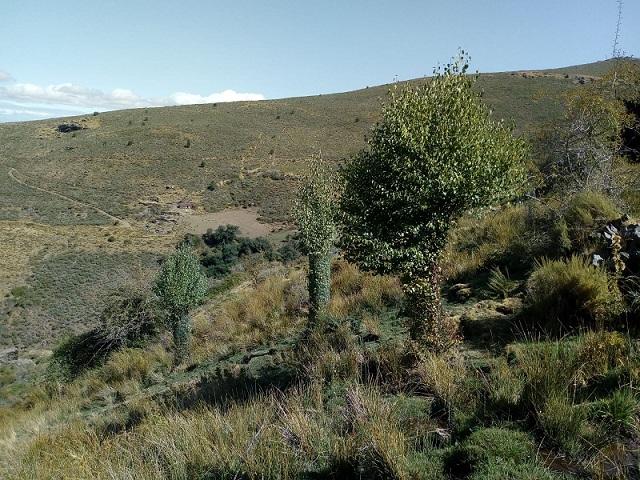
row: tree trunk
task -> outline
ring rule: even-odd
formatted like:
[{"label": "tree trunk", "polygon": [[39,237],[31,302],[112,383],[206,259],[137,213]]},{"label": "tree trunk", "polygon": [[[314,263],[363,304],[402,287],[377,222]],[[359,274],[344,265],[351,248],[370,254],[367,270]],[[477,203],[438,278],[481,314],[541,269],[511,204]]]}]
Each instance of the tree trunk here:
[{"label": "tree trunk", "polygon": [[405,313],[409,319],[409,331],[411,339],[419,345],[437,353],[444,352],[456,343],[458,338],[457,324],[443,311],[441,295],[441,268],[436,263],[422,271],[408,275],[403,278],[403,287],[407,303]]},{"label": "tree trunk", "polygon": [[189,351],[191,332],[191,320],[188,314],[182,314],[174,319],[173,326],[174,352],[174,363],[176,366],[181,364],[185,360],[188,355]]},{"label": "tree trunk", "polygon": [[324,254],[309,254],[309,261],[308,284],[310,306],[309,309],[309,322],[311,327],[316,325],[319,318],[324,312],[330,300],[331,274],[330,270],[332,257],[330,253]]}]

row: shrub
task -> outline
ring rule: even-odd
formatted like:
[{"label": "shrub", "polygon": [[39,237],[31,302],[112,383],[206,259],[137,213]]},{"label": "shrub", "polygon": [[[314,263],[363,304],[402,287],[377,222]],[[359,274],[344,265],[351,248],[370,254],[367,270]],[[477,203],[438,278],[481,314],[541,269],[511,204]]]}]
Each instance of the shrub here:
[{"label": "shrub", "polygon": [[505,269],[505,273],[498,267],[491,270],[487,285],[490,291],[495,295],[504,299],[508,298],[513,293],[518,289],[520,283],[511,279],[508,270]]},{"label": "shrub", "polygon": [[220,225],[216,230],[208,229],[206,233],[202,235],[203,240],[208,247],[215,247],[234,242],[238,236],[239,231],[239,227],[235,225],[228,225],[224,226]]},{"label": "shrub", "polygon": [[298,238],[288,237],[286,241],[283,245],[278,248],[277,253],[279,256],[281,261],[285,263],[289,263],[294,261],[299,258],[302,254],[302,246]]},{"label": "shrub", "polygon": [[620,291],[610,279],[606,271],[592,266],[583,258],[574,256],[567,260],[541,260],[527,282],[527,302],[526,316],[530,320],[550,333],[559,333],[582,327],[603,326],[622,312],[623,306]]},{"label": "shrub", "polygon": [[620,212],[611,199],[602,193],[590,191],[585,191],[576,194],[570,197],[563,215],[568,228],[568,233],[575,251],[586,248],[589,244],[591,235],[599,223],[604,223],[608,221],[614,220],[620,217]]},{"label": "shrub", "polygon": [[[215,230],[209,229],[202,236],[202,241],[208,248],[199,248],[202,252],[200,261],[208,277],[219,278],[229,274],[242,256],[261,253],[270,261],[276,257],[271,244],[265,237],[250,238],[238,236],[239,227],[232,225],[220,226]],[[189,245],[201,247],[200,242],[190,241]],[[187,241],[186,236],[183,244]]]},{"label": "shrub", "polygon": [[157,314],[155,306],[148,297],[145,292],[121,290],[111,295],[109,302],[101,314],[99,326],[85,333],[63,339],[54,350],[49,368],[49,373],[52,378],[67,378],[74,377],[86,369],[92,368],[100,364],[113,352],[124,347],[142,346],[148,339],[156,334],[158,325]]}]

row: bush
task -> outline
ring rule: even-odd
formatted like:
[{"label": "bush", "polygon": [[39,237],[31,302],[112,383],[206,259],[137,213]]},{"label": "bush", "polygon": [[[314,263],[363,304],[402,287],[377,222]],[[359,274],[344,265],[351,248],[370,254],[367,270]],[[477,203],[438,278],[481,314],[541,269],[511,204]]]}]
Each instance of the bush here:
[{"label": "bush", "polygon": [[228,225],[224,226],[220,225],[216,230],[208,229],[206,233],[202,237],[206,245],[210,247],[215,247],[234,242],[239,234],[239,227],[234,225]]},{"label": "bush", "polygon": [[188,241],[190,245],[198,247],[202,251],[200,261],[208,277],[219,278],[229,274],[242,256],[261,253],[269,260],[275,259],[275,255],[271,244],[265,237],[250,238],[238,236],[239,227],[234,225],[219,226],[216,230],[208,229],[206,233],[202,235],[202,241],[208,248],[202,248],[201,241],[197,242],[186,237],[183,243]]},{"label": "bush", "polygon": [[559,333],[582,327],[603,326],[622,312],[623,306],[620,291],[604,270],[592,266],[584,259],[573,255],[569,260],[541,260],[527,282],[526,318],[550,333]]},{"label": "bush", "polygon": [[571,240],[574,251],[578,251],[587,247],[589,243],[590,236],[599,223],[604,223],[608,221],[614,220],[620,217],[620,212],[610,198],[601,193],[589,191],[574,194],[569,200],[563,216],[567,225],[569,236]]},{"label": "bush", "polygon": [[144,292],[135,292],[121,291],[112,295],[110,302],[101,314],[99,326],[85,333],[63,339],[54,350],[48,372],[51,377],[63,379],[75,377],[83,371],[100,365],[113,352],[125,347],[142,346],[146,341],[157,333],[158,321],[155,306]]}]

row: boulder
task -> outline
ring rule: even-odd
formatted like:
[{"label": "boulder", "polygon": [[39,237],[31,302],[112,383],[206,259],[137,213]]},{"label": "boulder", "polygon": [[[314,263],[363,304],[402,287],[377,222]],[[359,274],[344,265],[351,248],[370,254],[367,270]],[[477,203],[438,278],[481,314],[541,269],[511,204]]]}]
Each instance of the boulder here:
[{"label": "boulder", "polygon": [[473,295],[473,291],[470,284],[463,283],[459,283],[454,285],[449,288],[447,296],[452,301],[459,302],[461,303],[466,301]]},{"label": "boulder", "polygon": [[84,127],[81,126],[73,123],[64,123],[57,126],[57,131],[61,133],[68,133],[83,129]]},{"label": "boulder", "polygon": [[17,348],[11,347],[12,348],[7,348],[0,350],[0,363],[8,363],[6,362],[14,361],[18,359],[18,352]]}]

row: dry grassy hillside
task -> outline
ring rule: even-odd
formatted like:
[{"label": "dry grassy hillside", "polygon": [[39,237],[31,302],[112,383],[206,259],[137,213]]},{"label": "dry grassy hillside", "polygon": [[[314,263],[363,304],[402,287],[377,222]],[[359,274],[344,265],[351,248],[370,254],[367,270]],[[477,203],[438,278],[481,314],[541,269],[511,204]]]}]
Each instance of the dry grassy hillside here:
[{"label": "dry grassy hillside", "polygon": [[[155,269],[159,255],[168,250],[185,231],[227,221],[225,215],[203,216],[231,208],[230,223],[240,216],[247,230],[265,232],[286,228],[288,204],[308,157],[320,151],[326,160],[337,163],[362,147],[367,130],[375,123],[387,85],[347,93],[268,101],[125,110],[70,118],[0,125],[0,236],[4,251],[0,263],[0,344],[28,347],[49,345],[66,331],[78,332],[92,325],[106,295],[112,290]],[[497,116],[513,122],[518,132],[531,137],[537,127],[561,114],[560,95],[594,72],[599,74],[606,65],[601,63],[572,68],[571,72],[524,72],[481,75],[478,85]],[[56,128],[63,123],[76,123],[82,129],[62,134]],[[274,224],[266,227],[256,226],[258,221]],[[247,208],[247,214],[238,214],[239,208]]]}]

